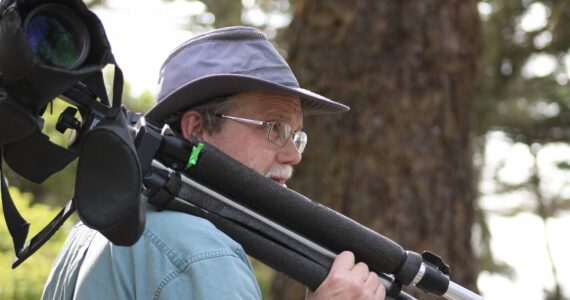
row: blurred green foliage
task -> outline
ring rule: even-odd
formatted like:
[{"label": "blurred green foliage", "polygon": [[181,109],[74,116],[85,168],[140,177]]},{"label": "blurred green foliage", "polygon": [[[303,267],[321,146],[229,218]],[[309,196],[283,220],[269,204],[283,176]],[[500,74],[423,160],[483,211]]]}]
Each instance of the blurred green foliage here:
[{"label": "blurred green foliage", "polygon": [[250,257],[249,258],[255,271],[256,278],[261,290],[263,299],[266,300],[272,300],[271,293],[271,288],[273,279],[275,275],[275,271],[261,262],[254,258]]},{"label": "blurred green foliage", "polygon": [[522,1],[500,0],[484,0],[479,2],[479,9],[483,20],[485,41],[484,54],[482,61],[479,82],[478,125],[478,134],[483,135],[491,130],[501,130],[515,141],[520,141],[529,145],[533,143],[566,142],[570,139],[570,89],[568,88],[570,35],[570,2],[562,1],[526,0]]},{"label": "blurred green foliage", "polygon": [[[0,267],[2,270],[0,273],[0,299],[39,299],[43,290],[43,286],[46,280],[56,256],[64,242],[66,237],[74,222],[71,218],[62,227],[46,244],[30,257],[22,264],[12,271],[10,267],[14,259],[14,250],[9,232],[5,225],[0,226]],[[59,212],[59,208],[39,203],[34,203],[32,193],[23,193],[14,187],[10,187],[10,192],[14,202],[25,219],[31,224],[28,240],[36,234]],[[0,215],[3,221],[3,211]]]}]

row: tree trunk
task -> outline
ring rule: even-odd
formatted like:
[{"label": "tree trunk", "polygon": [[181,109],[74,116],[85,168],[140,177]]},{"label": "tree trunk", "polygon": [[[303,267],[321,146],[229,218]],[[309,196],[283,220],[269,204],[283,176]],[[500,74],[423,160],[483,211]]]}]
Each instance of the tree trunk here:
[{"label": "tree trunk", "polygon": [[[475,178],[472,163],[472,141],[474,122],[476,72],[481,40],[480,24],[476,1],[406,1],[372,0],[348,1],[320,0],[309,1],[297,0],[294,20],[288,32],[289,62],[304,87],[350,105],[352,109],[349,113],[331,116],[309,117],[305,119],[305,127],[309,134],[308,147],[291,185],[294,189],[350,217],[399,243],[406,249],[418,252],[429,250],[442,256],[451,266],[451,280],[471,289],[476,289],[477,263],[472,247],[471,233],[475,212]],[[280,275],[273,281],[273,299],[301,299],[305,289]],[[425,294],[415,294],[427,300]]]}]

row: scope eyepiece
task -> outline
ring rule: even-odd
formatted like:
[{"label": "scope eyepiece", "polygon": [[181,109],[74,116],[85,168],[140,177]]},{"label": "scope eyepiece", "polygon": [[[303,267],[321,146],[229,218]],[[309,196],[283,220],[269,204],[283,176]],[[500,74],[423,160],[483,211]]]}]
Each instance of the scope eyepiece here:
[{"label": "scope eyepiece", "polygon": [[89,53],[90,47],[90,40],[88,28],[79,16],[71,9],[64,5],[55,3],[50,3],[36,7],[27,14],[23,24],[27,42],[35,55],[42,63],[53,66],[65,69],[73,69],[79,67],[86,59]]}]

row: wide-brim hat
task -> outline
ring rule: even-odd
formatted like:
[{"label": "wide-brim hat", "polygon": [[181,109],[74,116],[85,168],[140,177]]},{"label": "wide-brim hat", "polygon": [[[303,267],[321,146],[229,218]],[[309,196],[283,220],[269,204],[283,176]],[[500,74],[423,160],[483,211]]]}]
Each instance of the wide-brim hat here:
[{"label": "wide-brim hat", "polygon": [[300,87],[290,67],[263,33],[255,28],[238,26],[219,29],[196,36],[176,48],[161,66],[157,96],[157,103],[144,117],[156,123],[162,123],[165,118],[177,112],[199,105],[216,98],[244,92],[258,91],[267,93],[288,95],[300,97],[304,115],[326,114],[348,111],[349,107]]}]

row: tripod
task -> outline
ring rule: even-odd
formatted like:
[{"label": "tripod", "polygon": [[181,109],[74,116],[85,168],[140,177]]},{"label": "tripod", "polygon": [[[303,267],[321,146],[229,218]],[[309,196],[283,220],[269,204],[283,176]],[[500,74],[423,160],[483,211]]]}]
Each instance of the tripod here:
[{"label": "tripod", "polygon": [[[150,176],[145,176],[145,184],[149,189],[150,201],[160,207],[198,215],[211,221],[223,231],[242,244],[247,253],[275,269],[286,274],[314,290],[324,280],[335,256],[343,250],[350,250],[379,274],[389,296],[395,299],[414,299],[409,295],[401,291],[402,285],[413,285],[429,293],[442,296],[447,299],[482,299],[480,296],[449,280],[449,267],[436,255],[428,252],[421,255],[404,249],[394,242],[346,217],[299,194],[275,183],[243,166],[215,148],[194,139],[190,142],[173,136],[161,135],[161,143],[155,142],[157,154],[150,164]],[[199,156],[199,161],[189,168],[181,166],[193,156]]]}]

